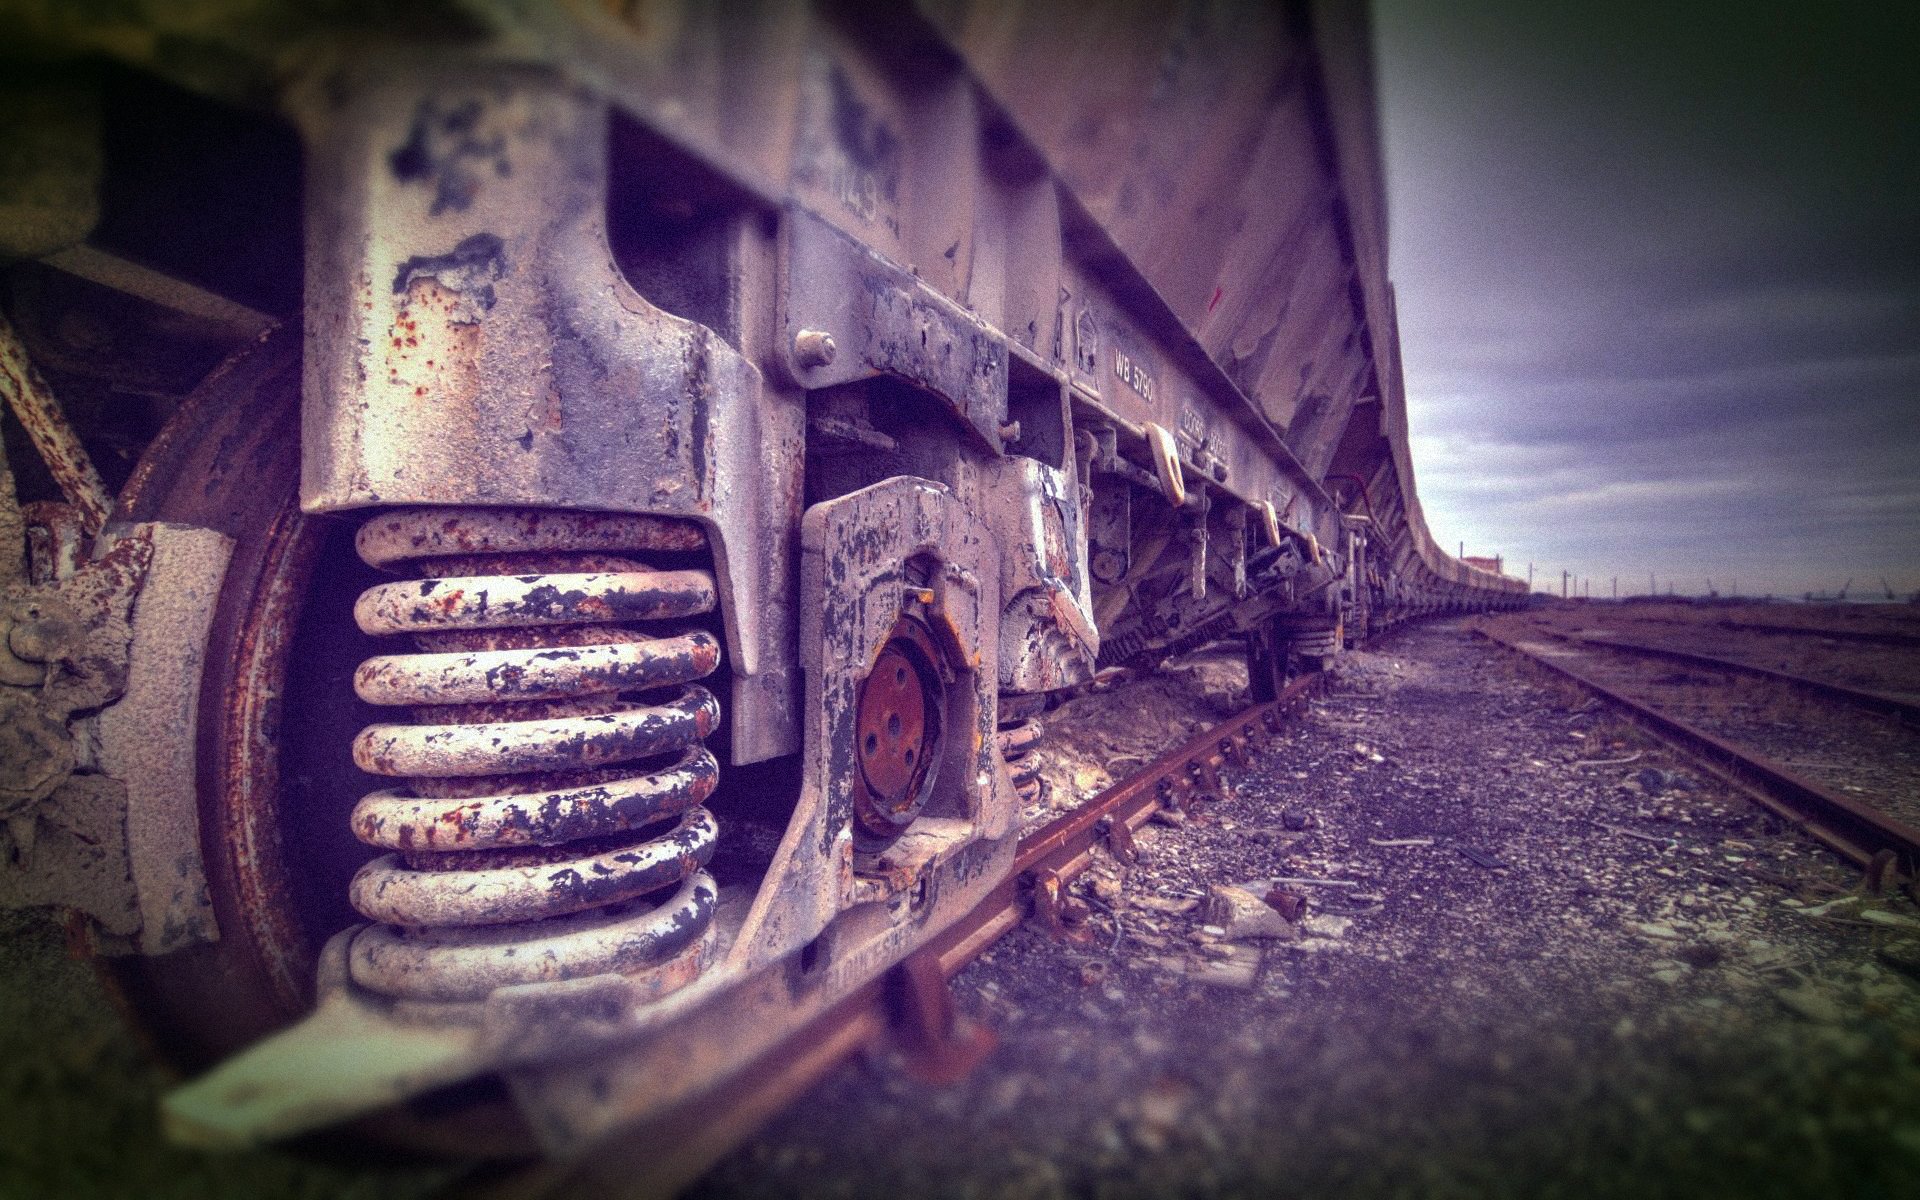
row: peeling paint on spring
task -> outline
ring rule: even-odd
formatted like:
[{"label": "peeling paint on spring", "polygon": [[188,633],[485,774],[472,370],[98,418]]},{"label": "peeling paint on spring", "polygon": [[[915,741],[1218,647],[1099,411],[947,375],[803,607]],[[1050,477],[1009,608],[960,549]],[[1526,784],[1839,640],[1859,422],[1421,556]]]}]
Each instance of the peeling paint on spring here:
[{"label": "peeling paint on spring", "polygon": [[388,655],[367,659],[355,673],[355,692],[363,701],[382,705],[455,704],[547,699],[591,693],[644,689],[691,681],[709,675],[719,663],[719,641],[702,630],[675,637],[572,647]]},{"label": "peeling paint on spring", "polygon": [[[713,852],[718,826],[701,804],[718,784],[718,764],[701,743],[719,722],[719,704],[698,681],[719,666],[720,642],[700,629],[655,638],[624,623],[710,613],[717,602],[713,577],[703,570],[655,570],[629,554],[704,546],[698,527],[668,518],[477,509],[386,514],[363,525],[356,547],[370,564],[390,566],[412,561],[433,577],[380,585],[362,594],[355,613],[365,632],[416,634],[420,652],[377,655],[356,671],[355,690],[368,702],[412,709],[413,722],[385,722],[364,729],[353,745],[363,770],[409,781],[362,798],[351,819],[359,839],[392,851],[364,867],[352,882],[351,900],[376,925],[356,936],[349,963],[356,982],[399,999],[482,1000],[493,987],[620,970],[645,994],[661,995],[690,980],[704,961],[716,892],[702,868]],[[639,898],[678,884],[674,899],[650,909]]]},{"label": "peeling paint on spring", "polygon": [[349,969],[355,982],[388,995],[411,1000],[447,1002],[483,999],[497,987],[547,982],[639,968],[657,962],[687,947],[709,926],[718,901],[717,885],[703,870],[690,875],[671,898],[654,908],[638,902],[526,925],[416,930],[378,924],[359,932],[349,950]]},{"label": "peeling paint on spring", "polygon": [[514,508],[467,508],[458,510],[412,509],[377,516],[362,526],[356,538],[356,552],[370,565],[387,566],[414,559],[516,552],[699,551],[706,547],[705,534],[695,522],[647,515],[534,510]]},{"label": "peeling paint on spring", "polygon": [[554,864],[443,870],[410,869],[398,855],[385,855],[363,866],[351,883],[350,898],[357,909],[370,918],[405,927],[484,926],[561,916],[634,898],[682,881],[711,857],[719,829],[706,809],[696,808],[682,816],[674,830],[664,836]]},{"label": "peeling paint on spring", "polygon": [[392,777],[475,777],[519,772],[586,769],[677,752],[707,736],[718,723],[719,703],[703,686],[689,685],[671,702],[658,705],[626,704],[618,711],[595,715],[472,724],[433,725],[379,724],[367,727],[353,742],[353,758],[362,771]]},{"label": "peeling paint on spring", "polygon": [[414,581],[379,585],[364,592],[355,605],[355,618],[362,631],[369,634],[415,633],[437,629],[492,629],[687,617],[711,611],[717,603],[712,577],[704,571],[643,571],[516,576],[481,576],[437,579],[429,589]]},{"label": "peeling paint on spring", "polygon": [[704,747],[692,746],[670,767],[634,777],[575,787],[457,799],[418,798],[397,790],[381,790],[362,799],[352,816],[353,829],[362,842],[394,850],[451,850],[560,844],[581,838],[632,829],[681,812],[705,800],[718,784],[718,764]]}]

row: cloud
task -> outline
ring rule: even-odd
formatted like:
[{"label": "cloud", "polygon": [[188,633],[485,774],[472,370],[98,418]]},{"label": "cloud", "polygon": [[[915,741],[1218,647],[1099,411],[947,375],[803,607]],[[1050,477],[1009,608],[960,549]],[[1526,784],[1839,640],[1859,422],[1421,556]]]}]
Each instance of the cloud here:
[{"label": "cloud", "polygon": [[1391,234],[1416,468],[1426,515],[1438,541],[1597,571],[1625,561],[1697,576],[1734,569],[1799,590],[1827,573],[1890,574],[1920,589],[1920,229],[1910,199],[1920,192],[1920,75],[1902,61],[1920,36],[1920,8],[1752,3],[1722,8],[1635,3],[1564,9],[1500,0],[1442,6],[1393,0],[1377,5]]}]

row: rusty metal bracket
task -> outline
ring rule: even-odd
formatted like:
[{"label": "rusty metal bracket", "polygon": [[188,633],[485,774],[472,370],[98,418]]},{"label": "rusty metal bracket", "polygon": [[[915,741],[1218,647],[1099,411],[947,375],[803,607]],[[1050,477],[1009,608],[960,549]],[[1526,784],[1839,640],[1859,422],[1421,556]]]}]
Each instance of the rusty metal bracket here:
[{"label": "rusty metal bracket", "polygon": [[1130,827],[1124,820],[1116,821],[1110,815],[1102,819],[1096,830],[1110,853],[1123,865],[1132,865],[1139,860],[1139,852]]},{"label": "rusty metal bracket", "polygon": [[1237,768],[1244,768],[1249,760],[1249,752],[1254,733],[1252,729],[1228,735],[1221,738],[1218,744],[1219,750],[1225,762]]},{"label": "rusty metal bracket", "polygon": [[923,1082],[942,1086],[965,1078],[997,1044],[997,1038],[990,1028],[956,1013],[948,983],[937,956],[923,949],[907,957],[889,973],[887,989],[893,1039],[903,1054],[907,1074]]},{"label": "rusty metal bracket", "polygon": [[1071,896],[1061,875],[1051,869],[1041,868],[1028,873],[1031,891],[1031,918],[1038,927],[1056,939],[1079,942],[1090,940],[1091,935],[1084,927],[1091,914],[1089,907]]},{"label": "rusty metal bracket", "polygon": [[1155,780],[1155,798],[1158,808],[1172,812],[1184,811],[1182,804],[1182,795],[1180,785],[1173,776],[1164,776]]},{"label": "rusty metal bracket", "polygon": [[797,385],[814,390],[878,376],[898,378],[939,396],[988,449],[997,454],[1004,450],[1003,426],[1007,424],[1008,353],[1004,336],[947,298],[805,210],[792,205],[786,211],[781,239],[780,308],[785,352],[779,366]]}]

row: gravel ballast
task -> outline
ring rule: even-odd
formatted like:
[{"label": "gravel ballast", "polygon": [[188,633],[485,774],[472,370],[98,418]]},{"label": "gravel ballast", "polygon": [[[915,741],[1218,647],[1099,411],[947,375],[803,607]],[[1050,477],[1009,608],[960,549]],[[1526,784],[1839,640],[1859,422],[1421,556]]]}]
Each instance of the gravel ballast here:
[{"label": "gravel ballast", "polygon": [[[696,1184],[696,1196],[1906,1196],[1920,1162],[1920,914],[1907,899],[1858,895],[1858,872],[1619,724],[1597,703],[1450,623],[1412,628],[1345,660],[1323,698],[1197,816],[1140,830],[1144,861],[1129,869],[1104,858],[1074,886],[1094,910],[1079,944],[1019,929],[954,980],[956,1006],[998,1033],[999,1046],[972,1078],[944,1089],[913,1082],[883,1054],[842,1067]],[[8,1117],[0,1144],[0,1196],[414,1196],[471,1192],[479,1177],[454,1169],[354,1161],[317,1164],[282,1149],[222,1158],[167,1147],[155,1127],[155,1100],[170,1081],[147,1063],[84,965],[66,957],[56,927],[36,914],[6,914],[0,1034]],[[1064,734],[1048,753],[1055,792],[1039,820],[1139,765],[1111,760],[1142,714],[1165,726],[1164,750],[1243,702],[1221,658],[1200,656],[1180,669],[1188,681],[1140,680],[1153,697],[1087,696],[1083,744]],[[1275,924],[1250,899],[1305,910]]]},{"label": "gravel ballast", "polygon": [[[998,1031],[1001,1046],[970,1080],[942,1090],[910,1082],[883,1059],[846,1066],[710,1174],[696,1195],[1132,1196],[1137,1195],[1904,1195],[1920,1162],[1920,983],[1909,975],[1920,917],[1906,899],[1857,896],[1858,872],[1617,723],[1597,704],[1449,623],[1418,627],[1345,661],[1327,696],[1232,786],[1230,798],[1177,827],[1149,824],[1139,836],[1146,860],[1130,870],[1104,859],[1077,887],[1096,905],[1087,943],[1065,945],[1023,928],[954,980],[957,1006]],[[1330,881],[1280,885],[1310,904],[1292,939],[1229,940],[1206,920],[1208,888],[1233,884],[1258,893],[1277,877]]]}]

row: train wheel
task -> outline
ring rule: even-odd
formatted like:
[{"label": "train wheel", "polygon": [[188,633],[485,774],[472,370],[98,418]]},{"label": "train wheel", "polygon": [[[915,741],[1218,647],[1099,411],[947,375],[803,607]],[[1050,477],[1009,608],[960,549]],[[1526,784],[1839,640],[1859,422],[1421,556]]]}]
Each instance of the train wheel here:
[{"label": "train wheel", "polygon": [[[195,743],[200,843],[220,939],[159,956],[106,958],[105,972],[164,1059],[183,1071],[198,1072],[299,1018],[312,1008],[316,953],[330,935],[357,919],[347,901],[349,880],[373,852],[352,836],[347,815],[367,784],[350,759],[350,741],[368,712],[352,695],[351,673],[374,645],[351,624],[352,597],[378,577],[351,550],[354,522],[305,516],[298,508],[301,332],[283,327],[219,368],[182,406],[146,451],[116,506],[115,521],[173,521],[218,530],[235,541],[205,650]],[[349,1134],[406,1149],[473,1155],[476,1144],[517,1152],[527,1145],[497,1084],[483,1084],[368,1119]]]}]

